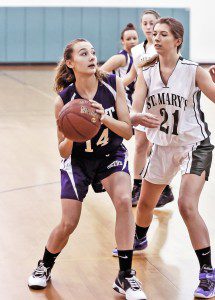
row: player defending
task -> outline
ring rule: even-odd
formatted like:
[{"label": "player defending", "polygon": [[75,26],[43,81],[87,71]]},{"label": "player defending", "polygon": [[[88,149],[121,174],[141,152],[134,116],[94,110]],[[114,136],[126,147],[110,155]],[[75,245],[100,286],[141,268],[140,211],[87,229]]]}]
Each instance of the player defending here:
[{"label": "player defending", "polygon": [[160,126],[154,129],[146,128],[146,134],[150,142],[154,144],[148,163],[142,174],[144,178],[138,205],[135,237],[136,243],[146,242],[146,235],[152,220],[153,210],[165,185],[169,183],[180,169],[182,175],[178,203],[181,215],[187,227],[194,250],[198,258],[200,266],[199,285],[193,294],[197,297],[204,298],[212,298],[215,294],[215,272],[212,267],[210,241],[207,228],[198,210],[199,200],[205,181],[208,180],[212,159],[212,151],[214,147],[210,142],[210,133],[201,108],[201,91],[215,103],[215,86],[209,74],[197,64],[181,57],[179,53],[183,40],[184,29],[180,22],[172,18],[161,18],[154,27],[154,45],[158,55],[148,63],[142,65],[143,69],[139,72],[134,96],[132,124],[137,125],[142,123],[143,116],[141,112],[145,101],[146,112],[156,115],[160,120]]}]

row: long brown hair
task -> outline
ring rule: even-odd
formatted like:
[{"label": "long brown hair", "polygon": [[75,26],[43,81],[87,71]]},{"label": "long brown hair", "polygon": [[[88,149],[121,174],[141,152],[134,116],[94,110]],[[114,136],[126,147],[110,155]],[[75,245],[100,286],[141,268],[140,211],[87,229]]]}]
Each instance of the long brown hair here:
[{"label": "long brown hair", "polygon": [[[72,83],[74,83],[76,79],[75,76],[73,69],[68,67],[65,62],[70,59],[72,54],[74,50],[74,45],[80,42],[89,42],[85,39],[81,38],[77,38],[69,43],[66,47],[63,54],[63,57],[58,64],[56,68],[56,74],[54,82],[54,90],[58,93],[68,86]],[[100,81],[106,77],[107,75],[108,74],[103,71],[101,71],[98,67],[95,74],[96,78]]]},{"label": "long brown hair", "polygon": [[[158,20],[155,25],[158,24],[166,24],[170,27],[169,28],[175,39],[181,39],[181,43],[177,48],[177,54],[181,48],[183,43],[184,29],[182,23],[177,20],[173,18],[162,18]],[[147,67],[152,65],[158,61],[158,54],[156,54],[153,56],[148,60],[144,61],[140,64],[139,63],[138,67]]]}]

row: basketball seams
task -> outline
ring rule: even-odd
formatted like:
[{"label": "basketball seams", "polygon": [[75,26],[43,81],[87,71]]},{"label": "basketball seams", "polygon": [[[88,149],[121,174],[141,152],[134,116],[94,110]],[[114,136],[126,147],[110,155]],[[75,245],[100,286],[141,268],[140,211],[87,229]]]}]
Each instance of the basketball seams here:
[{"label": "basketball seams", "polygon": [[95,108],[91,106],[91,104],[88,100],[80,99],[75,99],[66,104],[62,109],[59,115],[57,122],[60,130],[64,135],[66,137],[76,142],[85,142],[91,139],[99,132],[101,124],[99,117],[100,115],[95,112]]}]

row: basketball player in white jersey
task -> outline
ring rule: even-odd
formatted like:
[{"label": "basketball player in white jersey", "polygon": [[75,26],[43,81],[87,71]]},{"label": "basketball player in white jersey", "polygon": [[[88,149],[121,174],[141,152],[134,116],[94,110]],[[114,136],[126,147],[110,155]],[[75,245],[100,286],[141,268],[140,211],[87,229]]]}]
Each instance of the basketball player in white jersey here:
[{"label": "basketball player in white jersey", "polygon": [[[133,57],[134,63],[129,73],[125,76],[123,80],[124,86],[128,85],[136,79],[138,66],[140,63],[148,59],[157,53],[154,47],[153,42],[153,29],[154,25],[160,16],[156,11],[152,10],[145,10],[142,15],[141,22],[141,27],[146,39],[145,41],[132,48],[131,51]],[[146,137],[145,128],[140,125],[135,128],[135,142],[134,165],[134,181],[132,195],[132,206],[136,206],[139,199],[142,180],[140,174],[145,166],[148,154],[151,146],[149,142]],[[172,192],[168,184],[164,190],[157,204],[157,207],[161,207],[168,203],[174,199]]]},{"label": "basketball player in white jersey", "polygon": [[[119,51],[119,53],[111,57],[102,65],[101,69],[107,72],[112,72],[121,78],[124,78],[129,71],[131,70],[133,63],[133,59],[131,53],[131,49],[138,44],[138,35],[135,27],[132,23],[128,23],[121,33],[121,41],[123,48],[123,49]],[[134,89],[135,77],[133,81],[127,86],[126,85],[127,103],[129,108],[131,108],[132,102],[132,95],[134,91]]]},{"label": "basketball player in white jersey", "polygon": [[143,65],[139,72],[133,99],[133,112],[131,119],[133,125],[141,124],[145,117],[142,112],[145,101],[146,113],[152,114],[160,119],[160,125],[153,129],[146,128],[146,134],[149,141],[154,144],[152,151],[146,167],[142,174],[143,180],[137,213],[135,243],[140,244],[146,242],[146,235],[152,220],[153,210],[164,187],[172,180],[176,173],[180,170],[182,175],[178,204],[181,215],[187,227],[193,247],[198,258],[200,266],[199,285],[194,293],[195,297],[202,298],[212,298],[215,294],[215,271],[212,267],[210,241],[207,228],[198,210],[199,198],[206,179],[208,180],[212,158],[212,151],[214,147],[210,142],[210,133],[200,105],[201,91],[211,100],[215,103],[215,85],[208,73],[196,63],[183,59],[179,54],[183,39],[184,29],[180,22],[172,18],[162,18],[155,24],[153,36],[154,45],[158,55]]}]

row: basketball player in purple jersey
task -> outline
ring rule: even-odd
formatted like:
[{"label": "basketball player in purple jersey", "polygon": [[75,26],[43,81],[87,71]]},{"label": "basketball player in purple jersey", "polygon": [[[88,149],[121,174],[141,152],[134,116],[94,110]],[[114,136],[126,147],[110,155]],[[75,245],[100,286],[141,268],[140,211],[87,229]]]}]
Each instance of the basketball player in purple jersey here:
[{"label": "basketball player in purple jersey", "polygon": [[[102,65],[101,69],[107,72],[112,72],[121,78],[124,78],[129,71],[130,71],[133,64],[133,58],[131,54],[131,49],[138,44],[138,35],[136,29],[132,23],[129,23],[123,30],[121,34],[121,41],[123,48],[123,49],[119,51],[119,53],[115,55],[110,58]],[[135,81],[132,81],[126,88],[127,100],[128,107],[131,108],[132,102],[132,95],[134,91],[134,85]]]},{"label": "basketball player in purple jersey", "polygon": [[[55,115],[57,120],[60,111],[65,104],[78,98],[91,99],[92,106],[96,108],[101,117],[102,126],[98,134],[93,138],[85,143],[76,143],[64,137],[62,133],[58,130],[59,151],[62,158],[61,171],[61,190],[62,218],[60,223],[53,230],[46,245],[43,259],[39,261],[37,267],[28,280],[29,287],[33,289],[41,289],[46,287],[51,275],[51,271],[57,257],[66,245],[70,236],[77,226],[79,221],[83,201],[88,191],[88,187],[95,179],[100,180],[108,193],[116,209],[116,239],[119,255],[119,273],[113,285],[114,290],[124,295],[127,300],[138,300],[147,299],[141,288],[141,284],[135,276],[136,272],[131,269],[132,263],[134,232],[134,223],[131,202],[131,188],[127,157],[127,151],[122,143],[123,138],[130,139],[132,135],[132,130],[123,86],[119,78],[114,75],[107,75],[97,69],[97,60],[93,46],[87,41],[83,39],[76,39],[67,45],[62,61],[59,63],[55,80],[55,89],[59,95],[55,104]],[[146,125],[154,127],[158,122],[156,118],[146,117]]]},{"label": "basketball player in purple jersey", "polygon": [[[139,72],[133,100],[133,113],[131,120],[133,125],[141,124],[142,110],[145,102],[146,113],[150,113],[160,118],[161,125],[156,128],[146,128],[146,134],[148,139],[153,145],[152,151],[146,167],[142,174],[143,180],[137,212],[135,242],[137,244],[145,243],[148,230],[152,220],[153,210],[165,185],[169,183],[180,169],[182,175],[178,202],[179,210],[188,230],[193,248],[197,256],[200,265],[199,284],[193,295],[198,298],[211,298],[215,296],[215,271],[212,266],[209,234],[206,226],[198,210],[199,200],[205,181],[208,180],[211,166],[213,146],[210,142],[210,134],[201,105],[201,91],[215,104],[215,77],[211,73],[212,80],[208,73],[196,63],[182,58],[179,52],[183,42],[184,29],[180,22],[172,18],[161,18],[154,27],[153,39],[158,55],[147,62],[143,63]],[[186,274],[186,265],[184,271]]]}]

